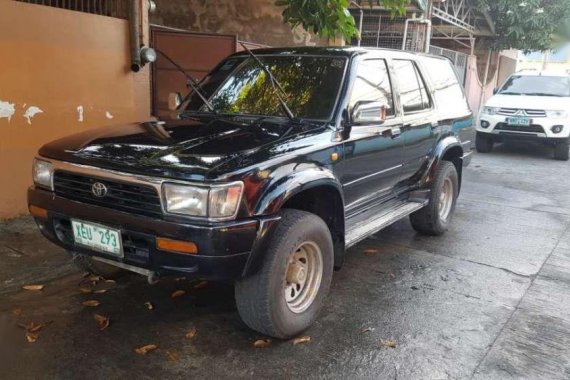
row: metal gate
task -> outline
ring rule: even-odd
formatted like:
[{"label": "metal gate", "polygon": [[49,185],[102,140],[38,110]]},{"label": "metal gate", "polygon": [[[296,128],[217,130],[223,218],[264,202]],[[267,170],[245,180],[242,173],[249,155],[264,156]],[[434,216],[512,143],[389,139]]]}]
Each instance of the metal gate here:
[{"label": "metal gate", "polygon": [[465,84],[465,80],[468,61],[468,55],[464,53],[459,52],[452,50],[430,45],[429,52],[434,55],[444,56],[450,59],[454,65],[457,73],[458,77],[463,85]]}]

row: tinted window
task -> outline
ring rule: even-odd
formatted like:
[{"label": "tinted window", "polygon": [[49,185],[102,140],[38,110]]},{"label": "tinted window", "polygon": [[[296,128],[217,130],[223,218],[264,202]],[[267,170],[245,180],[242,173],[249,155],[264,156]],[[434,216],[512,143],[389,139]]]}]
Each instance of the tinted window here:
[{"label": "tinted window", "polygon": [[[273,88],[268,77],[265,72],[252,58],[248,58],[230,73],[209,99],[216,111],[222,113],[276,116],[283,116],[283,111],[277,97],[278,92],[296,117],[312,119],[329,119],[332,113],[343,77],[346,59],[342,58],[298,56],[259,56],[260,60],[265,64],[283,88],[285,94]],[[220,70],[224,68],[223,64]]]},{"label": "tinted window", "polygon": [[365,60],[359,64],[355,81],[350,100],[350,109],[358,102],[369,102],[376,101],[380,102],[386,106],[386,116],[394,115],[393,99],[391,85],[386,64],[384,60]]},{"label": "tinted window", "polygon": [[431,108],[431,103],[424,83],[415,65],[412,61],[402,60],[394,60],[394,67],[398,80],[400,92],[400,96],[403,107],[404,113],[415,112]]},{"label": "tinted window", "polygon": [[454,69],[449,61],[445,59],[431,58],[425,57],[422,62],[431,81],[440,113],[444,111],[448,113],[462,112],[464,113],[469,111],[465,96]]},{"label": "tinted window", "polygon": [[513,75],[508,79],[499,92],[500,94],[517,95],[530,95],[543,96],[566,97],[570,97],[570,78],[567,76],[527,76]]}]

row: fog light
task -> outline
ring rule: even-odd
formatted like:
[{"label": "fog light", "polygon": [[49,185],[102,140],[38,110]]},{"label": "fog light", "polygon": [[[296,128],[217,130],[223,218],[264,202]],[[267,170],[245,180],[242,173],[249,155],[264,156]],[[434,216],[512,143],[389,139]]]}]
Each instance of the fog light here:
[{"label": "fog light", "polygon": [[556,125],[551,128],[551,131],[556,134],[561,133],[564,127],[565,126],[560,125]]},{"label": "fog light", "polygon": [[481,127],[483,128],[487,128],[491,125],[490,124],[489,122],[485,120],[481,120],[480,123]]},{"label": "fog light", "polygon": [[173,252],[177,253],[192,254],[198,254],[198,249],[195,243],[187,241],[174,240],[165,238],[156,238],[156,247],[161,250]]}]

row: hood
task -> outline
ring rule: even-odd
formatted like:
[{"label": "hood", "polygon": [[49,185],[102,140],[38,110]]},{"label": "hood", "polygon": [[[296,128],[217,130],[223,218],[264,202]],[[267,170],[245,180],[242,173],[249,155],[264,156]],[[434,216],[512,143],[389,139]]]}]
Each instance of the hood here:
[{"label": "hood", "polygon": [[[260,151],[279,143],[286,138],[293,138],[295,134],[319,128],[315,125],[292,123],[286,120],[270,119],[259,122],[240,122],[230,119],[190,120],[181,120],[149,122],[124,125],[88,131],[57,140],[42,147],[39,153],[42,157],[134,173],[164,177],[197,180],[216,177],[222,174],[215,169],[222,167],[225,173],[238,169],[240,165],[251,164],[251,160],[243,160],[244,157],[253,156]],[[230,161],[235,161],[235,165],[230,165]]]},{"label": "hood", "polygon": [[506,95],[496,94],[488,100],[485,106],[492,107],[524,109],[545,110],[570,110],[570,98],[564,97],[534,96]]}]

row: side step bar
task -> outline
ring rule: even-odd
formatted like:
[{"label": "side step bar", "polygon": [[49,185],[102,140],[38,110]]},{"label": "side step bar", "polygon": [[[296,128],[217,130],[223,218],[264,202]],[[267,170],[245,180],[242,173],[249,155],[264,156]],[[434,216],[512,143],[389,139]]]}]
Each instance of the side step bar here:
[{"label": "side step bar", "polygon": [[389,209],[384,213],[379,215],[375,214],[369,218],[360,221],[353,226],[350,227],[346,234],[345,247],[348,248],[356,244],[386,227],[399,220],[424,207],[428,202],[403,202]]}]

